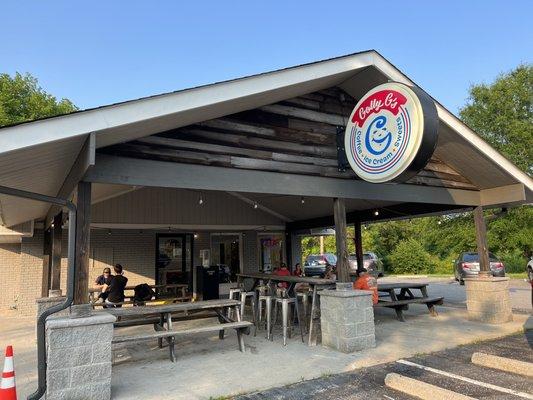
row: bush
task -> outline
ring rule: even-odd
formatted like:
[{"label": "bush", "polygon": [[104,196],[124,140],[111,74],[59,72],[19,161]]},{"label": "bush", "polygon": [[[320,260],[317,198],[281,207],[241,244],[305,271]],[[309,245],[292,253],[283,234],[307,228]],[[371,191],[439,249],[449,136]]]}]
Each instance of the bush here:
[{"label": "bush", "polygon": [[435,271],[436,265],[434,258],[427,252],[420,242],[412,238],[401,240],[389,257],[391,268],[393,273],[408,273],[413,274],[432,273]]},{"label": "bush", "polygon": [[517,250],[511,252],[500,254],[501,259],[505,266],[506,273],[518,273],[525,272],[528,261],[521,251]]},{"label": "bush", "polygon": [[432,256],[434,260],[435,267],[433,273],[437,274],[448,275],[454,275],[454,258],[452,257],[448,257],[442,260],[436,256]]}]

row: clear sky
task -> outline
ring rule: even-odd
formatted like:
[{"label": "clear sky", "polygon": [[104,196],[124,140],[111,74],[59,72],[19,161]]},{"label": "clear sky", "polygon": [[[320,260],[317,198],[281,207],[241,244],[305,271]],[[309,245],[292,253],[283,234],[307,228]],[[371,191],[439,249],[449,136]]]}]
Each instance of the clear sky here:
[{"label": "clear sky", "polygon": [[533,62],[533,0],[481,1],[407,1],[288,1],[154,1],[18,1],[4,0],[0,8],[0,72],[30,72],[38,78],[42,87],[56,96],[70,98],[79,108],[88,108],[305,63],[369,49],[377,50],[454,113],[464,104],[471,84],[491,81],[501,72],[508,71],[522,62]]}]

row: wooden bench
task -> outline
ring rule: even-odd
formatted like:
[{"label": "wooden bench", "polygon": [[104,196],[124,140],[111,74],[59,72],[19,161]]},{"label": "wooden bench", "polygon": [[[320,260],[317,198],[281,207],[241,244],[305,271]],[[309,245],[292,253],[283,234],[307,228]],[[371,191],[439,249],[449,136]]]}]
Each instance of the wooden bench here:
[{"label": "wooden bench", "polygon": [[[185,296],[185,297],[163,298],[157,298],[149,300],[144,301],[141,303],[148,304],[155,304],[163,302],[169,302],[174,303],[178,302],[189,301],[191,300],[191,296]],[[114,303],[114,304],[123,306],[124,305],[131,305],[135,304],[135,302],[131,300],[127,300],[119,303]],[[93,308],[96,307],[103,307],[105,304],[105,302],[99,302],[97,303],[92,303]]]},{"label": "wooden bench", "polygon": [[394,308],[396,312],[397,316],[400,321],[405,322],[405,319],[403,315],[403,310],[407,310],[409,304],[426,304],[432,316],[437,316],[438,314],[434,306],[443,304],[443,297],[418,297],[408,299],[385,301],[381,300],[373,306],[379,308],[381,307]]},{"label": "wooden bench", "polygon": [[209,332],[219,332],[219,338],[223,340],[224,331],[230,329],[236,329],[238,340],[238,345],[241,352],[245,352],[245,347],[243,334],[249,334],[252,323],[247,321],[238,321],[236,322],[229,322],[221,324],[215,324],[206,326],[176,330],[170,330],[164,329],[151,333],[145,333],[136,335],[122,336],[118,336],[114,337],[112,343],[114,344],[119,343],[143,341],[157,339],[167,339],[169,347],[169,355],[172,362],[176,362],[175,347],[175,337],[190,335]]},{"label": "wooden bench", "polygon": [[[219,338],[224,340],[224,332],[228,329],[235,329],[237,333],[239,349],[244,352],[244,343],[243,334],[249,334],[252,322],[240,321],[240,301],[229,299],[219,299],[194,302],[120,308],[109,308],[96,311],[109,313],[119,318],[132,318],[122,326],[143,325],[147,323],[153,323],[155,332],[124,336],[115,336],[112,343],[120,343],[158,339],[159,348],[163,348],[163,340],[168,341],[170,358],[173,363],[176,359],[174,347],[176,337],[186,335],[205,332],[219,332]],[[218,317],[219,324],[211,323],[205,326],[194,328],[184,327],[180,329],[173,329],[173,322],[183,321],[197,318],[197,315],[189,315],[189,313],[198,314],[203,314],[205,318]],[[234,309],[233,315],[237,315],[237,322],[227,317],[229,309]],[[117,321],[114,326],[121,325],[123,321]],[[176,317],[172,315],[177,313],[181,314]]]}]

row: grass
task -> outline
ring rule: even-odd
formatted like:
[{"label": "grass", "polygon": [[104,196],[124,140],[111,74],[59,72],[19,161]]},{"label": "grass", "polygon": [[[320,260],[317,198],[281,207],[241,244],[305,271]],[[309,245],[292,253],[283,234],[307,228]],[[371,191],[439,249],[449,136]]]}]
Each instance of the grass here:
[{"label": "grass", "polygon": [[506,276],[513,279],[525,279],[527,278],[527,274],[525,272],[522,272],[518,273],[507,273]]}]

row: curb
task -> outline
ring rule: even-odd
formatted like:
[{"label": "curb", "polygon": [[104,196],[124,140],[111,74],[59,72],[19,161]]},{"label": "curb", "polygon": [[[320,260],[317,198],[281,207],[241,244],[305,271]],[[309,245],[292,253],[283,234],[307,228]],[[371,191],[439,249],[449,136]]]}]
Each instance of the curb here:
[{"label": "curb", "polygon": [[473,354],[471,360],[473,364],[512,373],[523,375],[529,377],[533,377],[533,363],[507,358],[477,352]]},{"label": "curb", "polygon": [[424,400],[433,400],[437,399],[442,400],[476,400],[475,398],[471,397],[445,389],[417,380],[394,373],[388,373],[385,378],[385,385],[392,389],[396,390],[417,398]]}]

